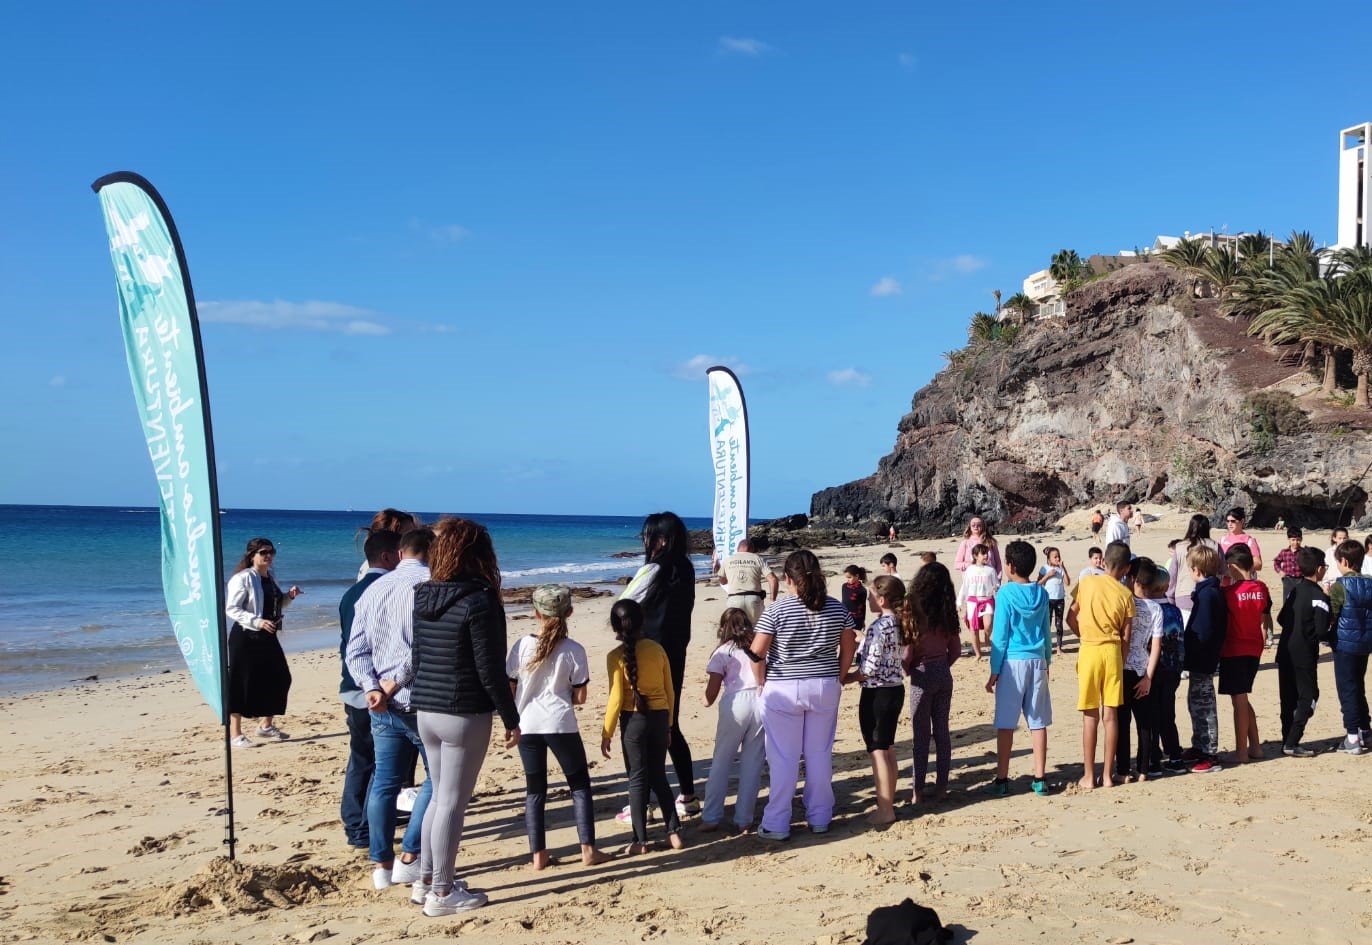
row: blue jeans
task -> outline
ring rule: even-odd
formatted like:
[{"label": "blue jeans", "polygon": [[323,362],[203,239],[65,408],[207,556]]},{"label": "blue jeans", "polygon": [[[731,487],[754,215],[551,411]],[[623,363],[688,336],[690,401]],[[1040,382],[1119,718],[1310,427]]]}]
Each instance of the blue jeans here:
[{"label": "blue jeans", "polygon": [[[428,764],[417,726],[417,715],[386,711],[370,712],[375,765],[367,798],[367,815],[369,831],[369,857],[376,863],[392,863],[394,833],[397,823],[396,801],[408,772],[414,748],[425,761],[426,772]],[[431,785],[427,776],[415,803],[402,843],[402,851],[416,856],[421,850],[421,833],[424,814],[431,796]]]},{"label": "blue jeans", "polygon": [[1342,652],[1336,650],[1333,655],[1336,686],[1345,730],[1348,734],[1353,735],[1369,728],[1369,705],[1367,699],[1365,678],[1369,660],[1368,655]]},{"label": "blue jeans", "polygon": [[369,845],[369,832],[367,810],[367,800],[374,763],[374,752],[371,731],[371,722],[368,710],[344,704],[349,735],[349,753],[340,807],[340,813],[348,843],[355,846]]}]

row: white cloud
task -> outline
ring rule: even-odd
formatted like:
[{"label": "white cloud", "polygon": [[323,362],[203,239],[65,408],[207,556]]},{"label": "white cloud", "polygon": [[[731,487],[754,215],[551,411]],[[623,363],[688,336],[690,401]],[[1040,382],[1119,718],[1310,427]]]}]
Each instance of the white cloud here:
[{"label": "white cloud", "polygon": [[446,244],[456,243],[466,239],[470,235],[470,231],[465,227],[458,224],[438,224],[430,223],[411,217],[409,224],[411,229],[424,235],[435,243]]},{"label": "white cloud", "polygon": [[699,354],[677,365],[672,372],[676,377],[687,380],[698,380],[703,379],[707,369],[713,366],[720,365],[728,367],[741,376],[750,372],[748,366],[735,357],[718,357],[706,354]]},{"label": "white cloud", "polygon": [[928,269],[928,276],[931,280],[936,281],[953,276],[968,275],[986,267],[989,263],[984,258],[969,254],[960,254],[945,259],[933,260]]},{"label": "white cloud", "polygon": [[758,57],[773,51],[773,47],[766,43],[756,39],[739,37],[723,36],[719,40],[719,53],[726,55],[739,55],[751,57]]},{"label": "white cloud", "polygon": [[884,276],[875,283],[869,291],[872,296],[880,298],[895,296],[901,294],[903,290],[899,281],[892,277],[888,276]]},{"label": "white cloud", "polygon": [[371,310],[334,302],[312,300],[303,302],[247,300],[204,301],[197,304],[200,316],[205,322],[242,325],[256,328],[332,332],[353,335],[384,335],[392,333],[391,327],[383,322],[383,316]]},{"label": "white cloud", "polygon": [[64,387],[67,382],[64,375],[56,375],[51,378],[49,382],[49,386],[56,388]]},{"label": "white cloud", "polygon": [[847,368],[829,372],[827,376],[829,382],[836,386],[855,386],[866,387],[870,385],[871,379],[870,375],[864,373],[854,368]]},{"label": "white cloud", "polygon": [[913,70],[917,63],[917,58],[912,54],[903,52],[898,55],[898,62],[902,69]]}]

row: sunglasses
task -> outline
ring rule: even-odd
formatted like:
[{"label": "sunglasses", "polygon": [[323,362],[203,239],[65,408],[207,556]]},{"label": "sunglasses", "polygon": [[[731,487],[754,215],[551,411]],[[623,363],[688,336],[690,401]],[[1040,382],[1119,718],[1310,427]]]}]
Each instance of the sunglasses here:
[{"label": "sunglasses", "polygon": [[264,556],[275,556],[277,550],[273,549],[260,549],[255,553]]}]

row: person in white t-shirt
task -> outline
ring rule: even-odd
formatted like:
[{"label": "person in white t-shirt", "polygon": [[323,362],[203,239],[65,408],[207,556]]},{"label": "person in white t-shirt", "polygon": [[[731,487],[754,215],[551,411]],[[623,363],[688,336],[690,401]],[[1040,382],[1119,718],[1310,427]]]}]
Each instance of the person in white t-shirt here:
[{"label": "person in white t-shirt", "polygon": [[590,866],[610,860],[595,845],[595,816],[587,758],[578,728],[574,707],[587,701],[590,672],[585,648],[568,637],[567,617],[573,612],[569,587],[549,584],[534,589],[532,600],[540,631],[517,639],[506,660],[506,671],[513,690],[520,720],[519,750],[526,777],[525,816],[533,868],[543,870],[551,861],[546,848],[545,811],[547,788],[547,755],[550,749],[560,766],[571,792],[583,864]]},{"label": "person in white t-shirt", "polygon": [[765,756],[765,743],[757,677],[754,666],[761,659],[751,652],[753,627],[746,611],[738,607],[730,607],[721,614],[718,646],[708,660],[706,671],[709,676],[702,703],[707,707],[719,702],[713,761],[707,785],[700,829],[705,832],[717,830],[723,818],[730,771],[736,755],[739,761],[738,790],[734,813],[735,827],[744,834],[752,830]]},{"label": "person in white t-shirt", "polygon": [[1103,544],[1107,546],[1112,542],[1119,541],[1127,545],[1130,541],[1130,530],[1127,523],[1133,515],[1133,504],[1124,500],[1116,503],[1116,511],[1108,519],[1104,529]]}]

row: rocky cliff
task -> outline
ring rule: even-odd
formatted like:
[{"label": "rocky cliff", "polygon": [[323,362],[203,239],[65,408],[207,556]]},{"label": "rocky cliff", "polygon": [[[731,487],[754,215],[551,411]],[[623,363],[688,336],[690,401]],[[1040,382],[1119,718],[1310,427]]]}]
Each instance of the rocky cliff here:
[{"label": "rocky cliff", "polygon": [[1168,501],[1210,513],[1235,505],[1247,506],[1253,526],[1270,526],[1280,519],[1313,527],[1366,515],[1366,469],[1372,461],[1372,413],[1332,403],[1291,348],[1269,348],[1246,334],[1245,326],[1219,314],[1214,301],[1193,299],[1189,281],[1156,263],[1128,267],[1069,296],[1065,317],[1033,321],[1009,344],[993,342],[961,352],[914,397],[910,411],[899,424],[895,448],[868,478],[820,491],[812,497],[811,516],[819,525],[863,527],[893,521],[906,534],[946,534],[962,528],[971,514],[986,514],[1004,530],[1042,526],[1081,505],[1113,503],[1116,499]]}]

